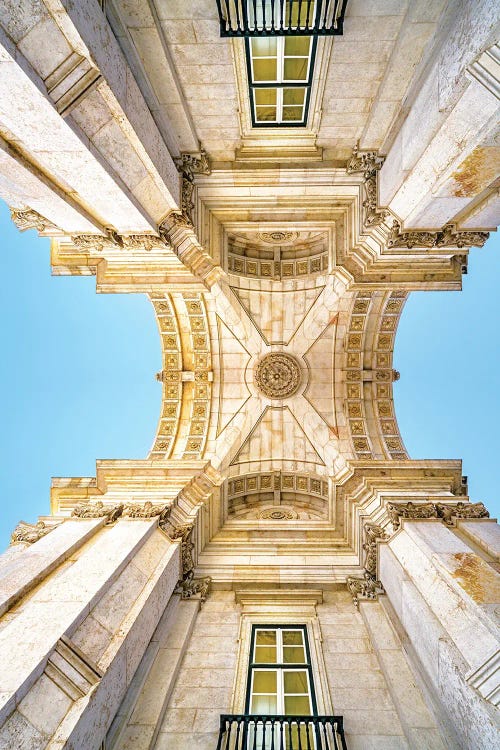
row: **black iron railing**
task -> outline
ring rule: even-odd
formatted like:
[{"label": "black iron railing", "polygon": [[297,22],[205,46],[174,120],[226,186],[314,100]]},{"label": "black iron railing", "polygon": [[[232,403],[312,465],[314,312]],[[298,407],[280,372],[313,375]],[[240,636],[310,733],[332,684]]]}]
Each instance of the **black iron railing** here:
[{"label": "black iron railing", "polygon": [[240,715],[221,715],[217,750],[347,750],[343,727],[343,716],[312,716],[258,715],[242,714]]},{"label": "black iron railing", "polygon": [[220,21],[220,32],[222,37],[241,37],[277,35],[281,36],[292,35],[342,35],[344,16],[347,0],[216,0]]}]

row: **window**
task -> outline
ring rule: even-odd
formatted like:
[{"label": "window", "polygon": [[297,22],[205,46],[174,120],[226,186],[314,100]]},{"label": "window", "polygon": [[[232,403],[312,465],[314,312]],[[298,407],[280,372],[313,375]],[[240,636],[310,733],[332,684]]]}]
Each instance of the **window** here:
[{"label": "window", "polygon": [[[304,126],[306,123],[317,38],[312,36],[258,36],[245,39],[253,126],[268,126],[272,125],[291,126]],[[313,3],[304,3],[304,9],[309,5],[311,14],[313,9]],[[280,4],[275,3],[276,10]]]},{"label": "window", "polygon": [[[305,625],[292,625],[274,626],[253,626],[248,680],[246,713],[264,715],[308,716],[317,714],[313,685],[311,663]],[[286,750],[295,750],[300,747],[315,747],[312,726],[309,730],[310,735],[308,739],[306,725],[301,727],[299,739],[297,726],[293,726],[289,734],[285,733]],[[263,728],[257,728],[256,746],[260,747],[263,741]],[[271,748],[271,729],[268,725],[265,739]],[[253,747],[253,734],[255,730],[251,729],[247,747]]]}]

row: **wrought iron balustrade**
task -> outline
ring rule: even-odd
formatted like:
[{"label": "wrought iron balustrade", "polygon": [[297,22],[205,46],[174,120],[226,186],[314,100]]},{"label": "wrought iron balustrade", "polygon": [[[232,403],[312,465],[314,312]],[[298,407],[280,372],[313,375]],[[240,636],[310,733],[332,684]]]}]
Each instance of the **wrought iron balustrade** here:
[{"label": "wrought iron balustrade", "polygon": [[231,715],[223,714],[220,719],[220,727],[217,750],[347,750],[343,727],[343,716],[302,716],[280,715],[256,715],[249,714]]},{"label": "wrought iron balustrade", "polygon": [[222,37],[233,37],[307,35],[342,35],[344,17],[347,0],[216,0],[220,22],[220,32]]}]

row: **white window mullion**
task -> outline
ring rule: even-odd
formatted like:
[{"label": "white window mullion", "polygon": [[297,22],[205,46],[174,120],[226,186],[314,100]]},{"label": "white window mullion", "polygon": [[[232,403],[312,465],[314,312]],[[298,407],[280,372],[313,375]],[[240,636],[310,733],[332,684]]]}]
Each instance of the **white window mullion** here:
[{"label": "white window mullion", "polygon": [[[277,122],[282,124],[283,120],[283,88],[277,88]],[[280,635],[281,638],[281,631],[277,631]],[[282,653],[281,656],[282,658]]]}]

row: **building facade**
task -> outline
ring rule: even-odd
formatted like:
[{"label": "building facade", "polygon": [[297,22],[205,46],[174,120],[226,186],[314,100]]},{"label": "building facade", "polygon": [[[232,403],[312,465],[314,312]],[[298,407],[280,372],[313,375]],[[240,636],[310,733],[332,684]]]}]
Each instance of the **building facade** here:
[{"label": "building facade", "polygon": [[470,246],[483,246],[500,213],[498,122],[500,83],[498,4],[490,0],[369,0],[285,2],[230,0],[0,0],[0,191],[18,227],[50,237],[53,274],[94,276],[100,293],[143,292],[154,306],[163,353],[161,414],[154,443],[147,460],[97,461],[96,476],[53,479],[50,513],[34,524],[20,523],[0,561],[0,748],[4,750],[226,750],[233,749],[490,750],[499,747],[499,532],[484,505],[470,499],[458,460],[411,460],[398,429],[392,395],[394,338],[405,301],[412,290],[460,290]]}]

